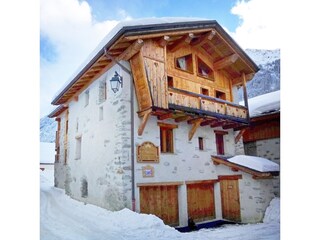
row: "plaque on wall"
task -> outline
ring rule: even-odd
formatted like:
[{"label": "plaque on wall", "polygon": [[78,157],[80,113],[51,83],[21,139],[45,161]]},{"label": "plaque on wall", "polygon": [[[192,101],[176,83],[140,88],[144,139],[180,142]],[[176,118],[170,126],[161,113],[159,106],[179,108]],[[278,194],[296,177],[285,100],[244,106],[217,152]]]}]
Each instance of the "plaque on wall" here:
[{"label": "plaque on wall", "polygon": [[154,167],[153,167],[149,165],[142,167],[142,171],[143,177],[154,177]]},{"label": "plaque on wall", "polygon": [[148,142],[149,141],[142,143],[143,144],[137,146],[137,161],[140,162],[151,162],[158,163],[159,161],[159,147],[154,145],[152,142]]}]

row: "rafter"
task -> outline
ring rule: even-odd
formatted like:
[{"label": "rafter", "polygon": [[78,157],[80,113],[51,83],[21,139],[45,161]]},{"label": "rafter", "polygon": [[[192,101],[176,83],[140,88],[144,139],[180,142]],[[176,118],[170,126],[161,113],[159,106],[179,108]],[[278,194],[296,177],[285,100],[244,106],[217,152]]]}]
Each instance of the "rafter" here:
[{"label": "rafter", "polygon": [[195,47],[200,46],[207,41],[213,40],[211,39],[215,36],[216,32],[213,30],[209,32],[205,34],[204,34],[198,38],[198,39],[191,43],[191,45]]},{"label": "rafter", "polygon": [[182,116],[175,119],[175,122],[181,122],[186,121],[192,118],[191,116],[185,115],[187,116]]},{"label": "rafter", "polygon": [[167,114],[160,115],[157,117],[159,121],[160,120],[164,120],[170,118],[172,118],[173,114],[174,113],[165,113]]},{"label": "rafter", "polygon": [[238,54],[233,54],[231,55],[226,57],[222,59],[221,60],[214,63],[213,66],[214,69],[217,70],[224,68],[232,64],[238,60],[239,56]]},{"label": "rafter", "polygon": [[158,45],[161,47],[163,47],[167,45],[170,39],[170,37],[168,36],[164,36],[158,41]]},{"label": "rafter", "polygon": [[171,45],[169,46],[169,50],[172,52],[176,51],[178,49],[187,44],[190,44],[191,40],[194,38],[194,34],[192,33],[190,33],[182,37]]},{"label": "rafter", "polygon": [[[242,76],[232,79],[232,84],[235,85],[242,85],[243,83],[243,76]],[[252,73],[249,73],[251,74],[247,74],[245,75],[246,81],[247,81],[251,80],[254,76],[256,74]]]}]

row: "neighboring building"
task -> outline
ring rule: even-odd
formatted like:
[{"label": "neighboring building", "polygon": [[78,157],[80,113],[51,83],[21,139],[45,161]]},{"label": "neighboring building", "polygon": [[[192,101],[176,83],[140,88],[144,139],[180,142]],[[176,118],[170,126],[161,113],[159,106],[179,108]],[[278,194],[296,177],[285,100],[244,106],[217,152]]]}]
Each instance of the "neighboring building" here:
[{"label": "neighboring building", "polygon": [[280,165],[280,90],[273,92],[269,93],[252,98],[248,100],[249,105],[250,117],[250,127],[244,130],[243,135],[244,150],[246,155],[256,156],[266,158]]},{"label": "neighboring building", "polygon": [[52,170],[54,169],[54,165],[55,147],[55,143],[41,142],[40,143],[40,169],[43,170],[47,169]]},{"label": "neighboring building", "polygon": [[[113,210],[128,208],[141,213],[152,213],[163,219],[166,224],[177,226],[187,226],[188,216],[199,222],[226,219],[245,222],[255,222],[263,220],[263,214],[270,201],[276,195],[268,188],[273,188],[273,175],[277,175],[278,171],[249,171],[239,163],[230,168],[223,158],[240,154],[235,145],[235,139],[241,129],[247,127],[249,122],[248,107],[239,105],[237,98],[237,88],[242,85],[246,101],[246,82],[250,80],[259,69],[256,65],[216,21],[165,18],[123,22],[110,32],[67,85],[54,98],[52,104],[60,106],[49,115],[58,121],[56,144],[55,179],[55,186],[63,189],[72,198]],[[234,202],[238,202],[236,218],[232,215]],[[243,144],[240,137],[238,144]]]}]

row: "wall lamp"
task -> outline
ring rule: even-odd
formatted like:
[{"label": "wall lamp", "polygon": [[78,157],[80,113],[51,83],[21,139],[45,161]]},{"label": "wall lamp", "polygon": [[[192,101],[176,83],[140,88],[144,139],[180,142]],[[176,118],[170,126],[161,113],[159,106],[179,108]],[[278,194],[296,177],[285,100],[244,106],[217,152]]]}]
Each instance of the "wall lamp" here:
[{"label": "wall lamp", "polygon": [[110,81],[111,85],[111,88],[115,94],[118,90],[119,92],[119,89],[120,85],[122,89],[123,85],[123,80],[122,76],[120,76],[117,72],[116,70],[115,73],[113,77],[112,77]]}]

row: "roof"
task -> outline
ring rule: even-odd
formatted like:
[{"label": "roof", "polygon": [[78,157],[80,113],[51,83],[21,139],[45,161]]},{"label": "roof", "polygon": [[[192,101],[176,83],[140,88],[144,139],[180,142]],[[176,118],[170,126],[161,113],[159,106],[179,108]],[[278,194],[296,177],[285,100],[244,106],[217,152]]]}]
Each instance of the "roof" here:
[{"label": "roof", "polygon": [[56,117],[58,116],[67,109],[69,108],[63,105],[61,105],[59,106],[52,111],[48,116],[50,118]]},{"label": "roof", "polygon": [[[67,101],[78,91],[83,88],[86,84],[99,76],[108,69],[108,65],[111,65],[114,61],[118,57],[127,49],[134,44],[136,40],[135,36],[139,36],[143,40],[144,36],[161,37],[161,33],[174,36],[174,38],[180,37],[188,31],[199,33],[213,29],[225,40],[225,46],[232,47],[251,71],[247,73],[257,72],[259,68],[241,48],[226,32],[215,20],[207,20],[191,18],[151,18],[147,19],[141,19],[121,22],[108,34],[106,36],[70,79],[56,95],[50,104],[57,105],[68,102]],[[180,36],[177,35],[178,32]]]},{"label": "roof", "polygon": [[[270,114],[272,114],[280,111],[280,90],[272,92],[271,92],[248,99],[249,111],[250,118],[251,117],[255,117]],[[244,105],[244,101],[242,101],[238,104],[243,105]]]},{"label": "roof", "polygon": [[254,178],[270,178],[270,177],[279,175],[279,173],[280,169],[279,164],[273,162],[265,158],[258,157],[254,156],[242,155],[238,155],[233,157],[215,156],[212,156],[213,163],[216,165],[222,164],[229,167],[234,171],[239,171],[239,170],[247,173],[253,175]]}]

